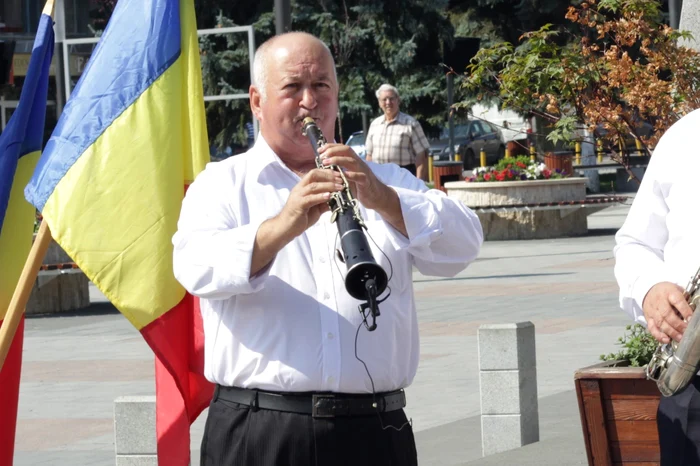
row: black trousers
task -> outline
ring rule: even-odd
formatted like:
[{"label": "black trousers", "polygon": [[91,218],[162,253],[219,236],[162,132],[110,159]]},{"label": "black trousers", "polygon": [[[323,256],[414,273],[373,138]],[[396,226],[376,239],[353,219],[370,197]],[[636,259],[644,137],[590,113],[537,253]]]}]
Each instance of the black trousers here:
[{"label": "black trousers", "polygon": [[696,376],[692,383],[681,392],[671,397],[662,397],[657,414],[657,422],[659,433],[661,456],[660,466],[700,466],[700,378]]},{"label": "black trousers", "polygon": [[417,466],[417,455],[413,432],[402,409],[370,416],[323,418],[314,418],[310,415],[260,409],[220,399],[213,399],[210,405],[201,448],[201,466]]},{"label": "black trousers", "polygon": [[416,176],[417,173],[417,169],[415,163],[411,163],[413,164],[401,165],[401,168],[403,168],[407,170],[414,176]]}]

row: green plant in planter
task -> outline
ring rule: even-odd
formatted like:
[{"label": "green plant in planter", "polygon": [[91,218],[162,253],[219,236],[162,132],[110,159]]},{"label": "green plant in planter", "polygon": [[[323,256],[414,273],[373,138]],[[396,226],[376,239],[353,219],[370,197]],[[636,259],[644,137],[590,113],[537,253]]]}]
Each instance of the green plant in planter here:
[{"label": "green plant in planter", "polygon": [[628,361],[632,367],[640,367],[648,364],[652,356],[658,345],[658,343],[642,324],[626,325],[626,331],[624,335],[618,339],[618,344],[623,347],[618,353],[601,354],[600,359],[604,361],[617,360],[621,360]]},{"label": "green plant in planter", "polygon": [[474,182],[518,181],[551,179],[559,179],[569,176],[557,170],[551,170],[545,164],[537,162],[531,162],[529,156],[519,156],[500,159],[496,165],[487,167],[479,167],[473,170],[472,174],[464,179],[467,181]]}]

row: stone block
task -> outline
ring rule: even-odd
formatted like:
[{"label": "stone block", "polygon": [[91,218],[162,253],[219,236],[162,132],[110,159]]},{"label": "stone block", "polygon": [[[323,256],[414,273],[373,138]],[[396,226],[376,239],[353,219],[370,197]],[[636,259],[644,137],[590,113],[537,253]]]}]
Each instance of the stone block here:
[{"label": "stone block", "polygon": [[553,203],[584,200],[586,196],[586,179],[578,177],[571,178],[543,180],[492,182],[469,182],[463,181],[449,182],[445,184],[448,196],[458,199],[470,208],[485,207],[495,207],[512,205]]},{"label": "stone block", "polygon": [[537,415],[538,406],[536,373],[534,369],[515,371],[480,371],[480,380],[481,411],[482,415],[509,414]]},{"label": "stone block", "polygon": [[90,306],[89,293],[89,280],[83,273],[76,274],[65,274],[48,277],[38,277],[32,290],[26,308],[26,315],[41,314],[47,314],[78,310]]},{"label": "stone block", "polygon": [[512,415],[482,415],[481,419],[482,437],[482,455],[486,456],[517,448],[532,443],[539,441],[539,428],[537,418],[526,423],[525,416],[514,414]]},{"label": "stone block", "polygon": [[[41,276],[36,279],[26,307],[26,314],[43,314],[77,310],[89,306],[89,279],[82,273],[68,273],[59,275]],[[45,255],[42,263],[52,265],[73,262],[66,252],[52,239]]]},{"label": "stone block", "polygon": [[158,466],[158,462],[157,455],[116,455],[116,466]]},{"label": "stone block", "polygon": [[117,457],[126,455],[147,456],[157,454],[155,396],[126,396],[115,399],[114,409],[115,435],[115,448]]},{"label": "stone block", "polygon": [[479,367],[481,371],[500,370],[513,370],[529,368],[534,368],[536,364],[535,327],[531,322],[521,322],[519,323],[497,324],[489,324],[481,325],[478,330],[478,347]]},{"label": "stone block", "polygon": [[539,430],[537,384],[535,330],[531,322],[481,325],[478,331],[478,341],[480,376],[480,391],[482,426],[482,448],[484,456],[525,445],[539,440]]},{"label": "stone block", "polygon": [[480,371],[480,381],[481,415],[508,414],[520,414],[520,388],[519,371]]},{"label": "stone block", "polygon": [[485,241],[490,241],[543,239],[583,236],[588,232],[587,216],[590,212],[582,206],[563,206],[558,210],[553,209],[547,210],[491,211],[480,211],[476,212],[482,226]]},{"label": "stone block", "polygon": [[504,451],[522,447],[522,433],[520,415],[482,415],[481,421],[482,433],[482,452],[484,456],[495,454]]}]

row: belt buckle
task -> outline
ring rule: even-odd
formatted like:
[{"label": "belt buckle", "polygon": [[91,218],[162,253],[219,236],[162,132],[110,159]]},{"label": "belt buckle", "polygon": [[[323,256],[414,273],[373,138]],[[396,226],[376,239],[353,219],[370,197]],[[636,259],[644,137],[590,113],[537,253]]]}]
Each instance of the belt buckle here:
[{"label": "belt buckle", "polygon": [[313,394],[312,397],[312,418],[334,418],[335,414],[329,406],[323,406],[323,400],[335,400],[335,394]]}]

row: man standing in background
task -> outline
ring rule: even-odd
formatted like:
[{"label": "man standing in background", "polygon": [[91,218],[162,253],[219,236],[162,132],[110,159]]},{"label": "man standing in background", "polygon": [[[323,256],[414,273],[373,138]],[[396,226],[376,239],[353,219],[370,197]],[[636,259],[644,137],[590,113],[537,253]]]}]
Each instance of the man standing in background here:
[{"label": "man standing in background", "polygon": [[378,163],[394,163],[406,169],[419,179],[427,181],[428,177],[426,162],[429,144],[420,124],[416,119],[400,111],[400,98],[397,88],[383,83],[376,92],[379,104],[384,114],[372,121],[365,142],[367,154],[366,160]]}]

